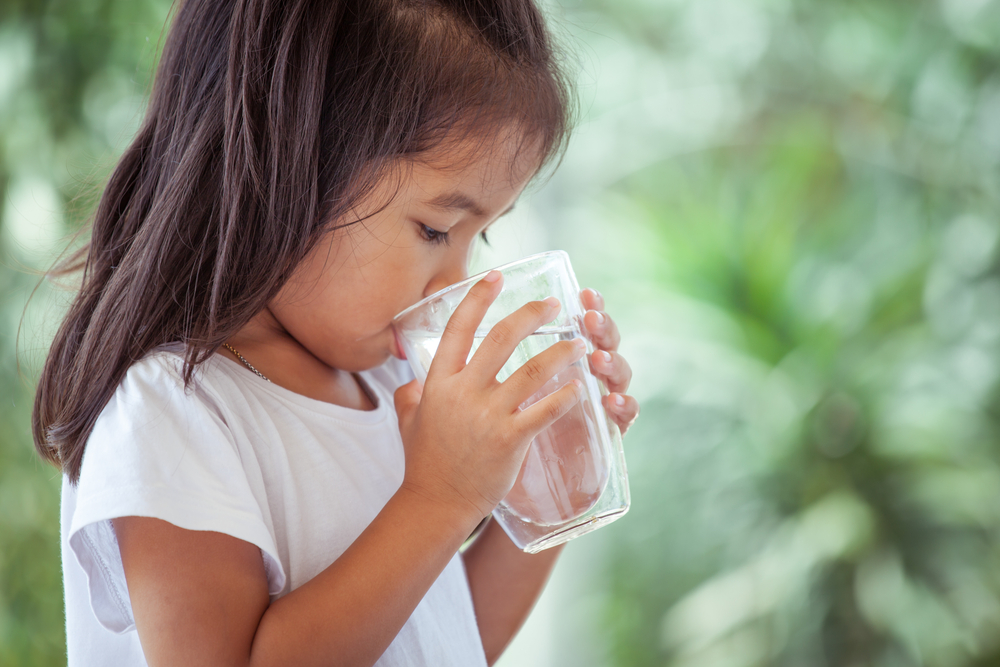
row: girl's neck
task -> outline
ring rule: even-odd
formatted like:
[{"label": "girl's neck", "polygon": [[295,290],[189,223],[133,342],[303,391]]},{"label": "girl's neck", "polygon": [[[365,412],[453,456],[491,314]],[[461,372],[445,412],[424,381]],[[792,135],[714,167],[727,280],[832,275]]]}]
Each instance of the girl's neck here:
[{"label": "girl's neck", "polygon": [[[226,342],[234,348],[263,375],[272,382],[295,393],[317,400],[357,410],[369,411],[376,408],[376,397],[370,396],[355,374],[331,367],[316,357],[284,329],[269,310],[265,309]],[[223,347],[218,352],[240,364],[249,373],[253,373],[234,354]]]}]

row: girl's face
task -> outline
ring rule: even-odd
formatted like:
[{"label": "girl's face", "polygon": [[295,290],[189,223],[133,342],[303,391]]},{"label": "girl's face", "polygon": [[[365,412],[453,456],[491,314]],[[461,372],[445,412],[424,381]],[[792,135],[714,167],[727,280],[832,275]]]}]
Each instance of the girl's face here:
[{"label": "girl's face", "polygon": [[363,221],[332,233],[322,240],[297,268],[290,280],[268,307],[271,314],[288,335],[326,365],[336,369],[354,372],[379,366],[391,355],[401,356],[390,324],[394,315],[423,298],[466,277],[471,250],[478,237],[496,219],[510,210],[535,170],[534,155],[518,158],[511,169],[512,142],[469,158],[460,154],[446,163],[428,161],[407,166],[399,179],[386,178],[358,212]]}]

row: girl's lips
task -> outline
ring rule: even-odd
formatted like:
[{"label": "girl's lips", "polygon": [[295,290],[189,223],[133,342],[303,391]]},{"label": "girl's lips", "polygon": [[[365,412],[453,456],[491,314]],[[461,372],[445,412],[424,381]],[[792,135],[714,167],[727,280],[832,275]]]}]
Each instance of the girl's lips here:
[{"label": "girl's lips", "polygon": [[400,343],[398,334],[394,328],[392,328],[394,345],[392,351],[394,356],[401,360],[406,360],[406,356]]}]

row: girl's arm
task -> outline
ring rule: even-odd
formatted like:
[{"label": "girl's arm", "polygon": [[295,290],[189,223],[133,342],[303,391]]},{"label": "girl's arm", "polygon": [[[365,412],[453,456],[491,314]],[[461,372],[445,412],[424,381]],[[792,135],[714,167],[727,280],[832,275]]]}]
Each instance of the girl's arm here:
[{"label": "girl's arm", "polygon": [[397,492],[363,533],[333,564],[307,583],[269,605],[267,581],[258,547],[223,533],[184,530],[164,521],[145,517],[125,517],[114,520],[136,624],[146,661],[152,666],[164,665],[205,666],[326,665],[372,665],[382,654],[480,518],[474,513],[462,513],[404,487]]},{"label": "girl's arm", "polygon": [[551,548],[536,554],[527,554],[516,547],[495,521],[490,521],[482,532],[463,554],[463,558],[475,608],[477,622],[488,662],[491,666],[497,660],[524,622],[541,592],[564,545]]}]

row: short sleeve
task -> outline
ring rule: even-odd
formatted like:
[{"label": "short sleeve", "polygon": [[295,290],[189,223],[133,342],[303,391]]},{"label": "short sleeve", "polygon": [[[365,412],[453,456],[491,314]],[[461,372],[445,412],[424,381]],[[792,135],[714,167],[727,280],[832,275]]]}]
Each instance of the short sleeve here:
[{"label": "short sleeve", "polygon": [[272,597],[284,589],[286,578],[266,515],[266,499],[255,497],[241,459],[241,453],[220,409],[203,390],[185,390],[173,355],[158,353],[134,364],[99,417],[87,442],[78,486],[65,489],[73,502],[67,543],[87,576],[91,606],[101,625],[118,634],[135,626],[120,554],[111,518],[137,516],[158,518],[185,529],[224,533],[258,546],[261,551]]}]

